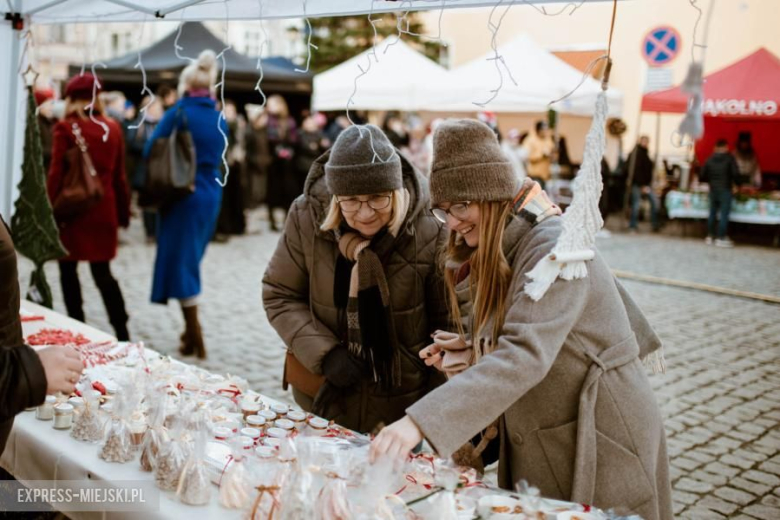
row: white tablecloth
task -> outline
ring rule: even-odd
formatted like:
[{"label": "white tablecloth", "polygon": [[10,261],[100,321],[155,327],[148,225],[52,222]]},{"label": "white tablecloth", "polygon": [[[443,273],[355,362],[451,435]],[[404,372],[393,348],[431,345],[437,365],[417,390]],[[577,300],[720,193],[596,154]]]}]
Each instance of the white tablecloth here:
[{"label": "white tablecloth", "polygon": [[[5,450],[0,458],[0,466],[13,475],[22,483],[30,487],[31,481],[42,480],[68,480],[139,481],[154,482],[153,474],[142,471],[137,459],[126,464],[108,463],[98,457],[99,445],[80,442],[70,437],[70,430],[57,430],[52,427],[52,421],[40,421],[35,418],[35,411],[21,413],[17,416]],[[243,513],[222,508],[218,502],[218,487],[212,489],[212,500],[208,506],[196,507],[180,503],[173,492],[161,492],[159,512],[141,515],[146,519],[185,519],[190,520],[218,518],[222,519],[241,518]],[[45,316],[45,321],[32,321],[23,324],[25,336],[47,327],[61,328],[82,333],[92,341],[103,341],[113,337],[96,329],[29,302],[22,302],[22,309],[33,314]],[[120,512],[97,513],[93,512],[68,512],[68,517],[78,520],[139,518],[140,513]]]}]

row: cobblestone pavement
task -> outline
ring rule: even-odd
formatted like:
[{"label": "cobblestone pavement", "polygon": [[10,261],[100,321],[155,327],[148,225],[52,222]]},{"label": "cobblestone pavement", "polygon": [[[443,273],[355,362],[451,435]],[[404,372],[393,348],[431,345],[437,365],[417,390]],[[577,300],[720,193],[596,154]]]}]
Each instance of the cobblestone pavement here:
[{"label": "cobblestone pavement", "polygon": [[[637,300],[665,342],[668,373],[650,377],[665,416],[674,491],[674,513],[681,518],[739,518],[780,519],[780,305],[704,292],[630,281],[623,282]],[[209,359],[200,364],[210,370],[244,376],[254,389],[287,401],[291,397],[279,387],[284,348],[266,319],[261,302],[261,276],[279,236],[268,231],[258,212],[250,216],[250,234],[223,244],[211,244],[203,265],[204,283],[201,312]],[[622,270],[780,296],[780,249],[743,247],[727,250],[706,247],[700,240],[645,234],[636,235],[615,234],[612,238],[600,240],[598,246],[612,267]],[[139,224],[134,222],[112,267],[121,284],[131,316],[131,335],[161,352],[175,355],[183,322],[177,305],[153,305],[148,302],[155,247],[144,244]],[[80,266],[88,323],[110,332],[103,306],[86,265]],[[46,268],[55,295],[55,309],[64,312],[56,265]],[[20,280],[25,288],[32,265],[21,259]]]}]

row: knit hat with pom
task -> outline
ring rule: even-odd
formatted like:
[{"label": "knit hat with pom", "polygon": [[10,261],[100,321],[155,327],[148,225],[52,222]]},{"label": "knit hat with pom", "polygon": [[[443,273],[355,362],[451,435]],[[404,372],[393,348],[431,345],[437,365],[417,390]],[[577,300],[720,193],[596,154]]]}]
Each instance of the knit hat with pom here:
[{"label": "knit hat with pom", "polygon": [[521,187],[521,182],[515,173],[511,164],[502,151],[495,134],[487,125],[472,119],[449,119],[438,125],[433,138],[433,157],[430,177],[431,201],[434,207],[442,202],[471,201],[512,201]]}]

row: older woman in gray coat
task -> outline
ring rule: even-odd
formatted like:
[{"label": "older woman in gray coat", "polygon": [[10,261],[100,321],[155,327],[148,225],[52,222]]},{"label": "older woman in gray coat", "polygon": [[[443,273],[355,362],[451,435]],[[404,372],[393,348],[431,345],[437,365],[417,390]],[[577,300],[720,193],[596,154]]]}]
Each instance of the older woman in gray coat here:
[{"label": "older woman in gray coat", "polygon": [[518,182],[489,127],[472,120],[452,120],[441,125],[435,134],[431,187],[434,212],[451,230],[447,259],[447,279],[452,317],[462,325],[458,335],[438,334],[433,345],[421,353],[432,365],[453,367],[451,356],[463,360],[462,351],[472,349],[468,367],[406,410],[407,416],[382,431],[374,442],[371,455],[405,454],[425,437],[440,456],[448,457],[482,435],[477,451],[494,435],[499,443],[499,484],[509,489],[522,478],[541,489],[543,495],[641,515],[647,519],[672,519],[671,496],[663,422],[641,359],[660,347],[659,341],[639,309],[620,286],[599,254],[589,263],[587,278],[555,282],[538,303],[524,293],[527,272],[552,250],[561,231],[560,212],[533,181]]}]

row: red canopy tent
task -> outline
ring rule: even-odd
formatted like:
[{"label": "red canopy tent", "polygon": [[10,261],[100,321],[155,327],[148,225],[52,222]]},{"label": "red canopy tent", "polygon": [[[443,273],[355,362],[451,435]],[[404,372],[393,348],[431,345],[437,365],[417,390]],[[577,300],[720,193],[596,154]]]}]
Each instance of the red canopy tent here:
[{"label": "red canopy tent", "polygon": [[[696,156],[701,163],[712,153],[715,141],[721,138],[727,139],[733,149],[739,132],[748,131],[752,133],[752,141],[763,172],[780,172],[780,59],[763,47],[756,52],[725,68],[704,77],[704,134],[695,147]],[[644,112],[660,112],[683,113],[687,110],[688,96],[677,87],[644,95],[641,107]]]}]

